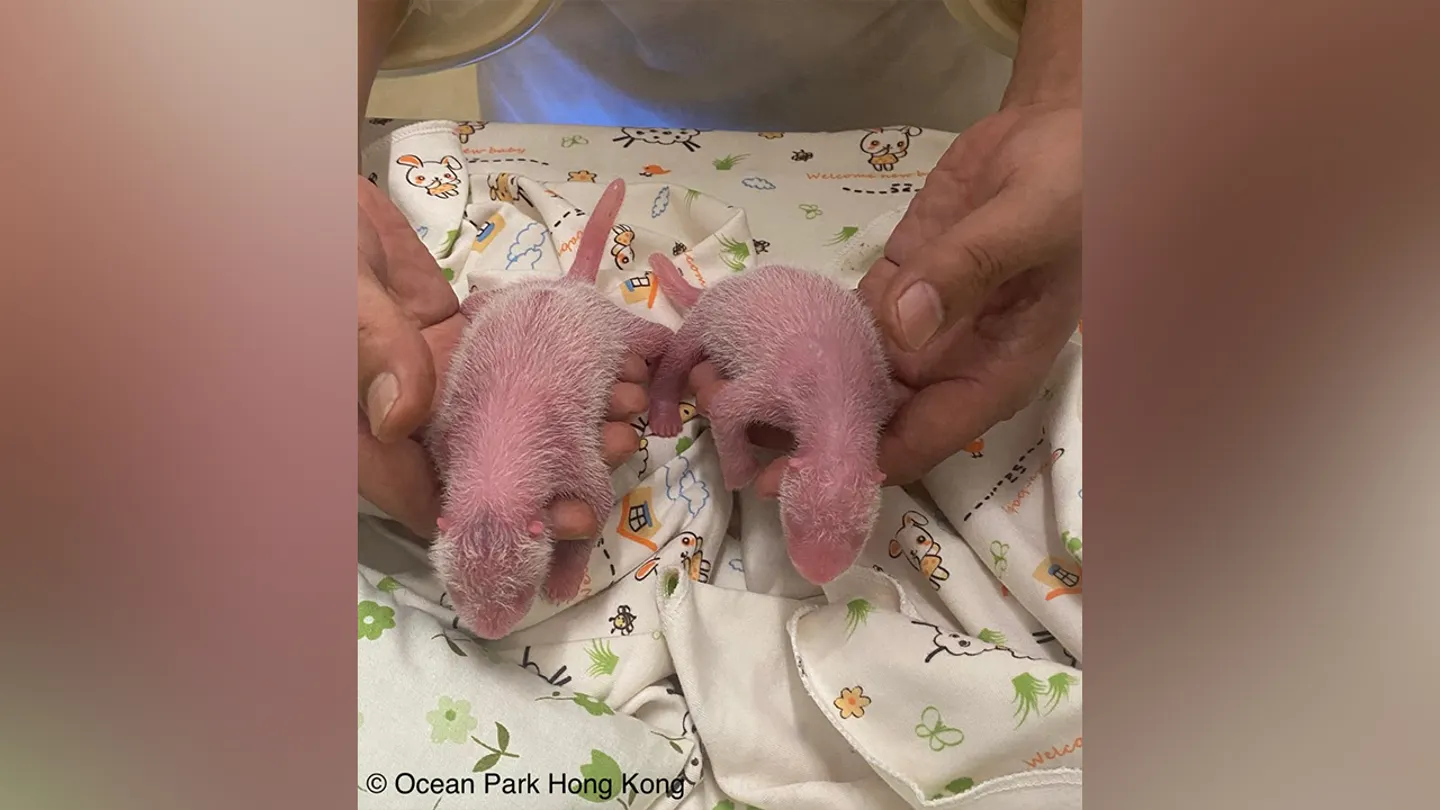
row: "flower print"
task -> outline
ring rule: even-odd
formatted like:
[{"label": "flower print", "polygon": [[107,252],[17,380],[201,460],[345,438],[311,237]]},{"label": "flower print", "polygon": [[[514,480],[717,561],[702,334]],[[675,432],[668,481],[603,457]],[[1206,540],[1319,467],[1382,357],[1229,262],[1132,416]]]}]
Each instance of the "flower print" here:
[{"label": "flower print", "polygon": [[466,742],[470,732],[477,727],[478,722],[470,713],[470,702],[463,700],[454,700],[446,695],[438,699],[438,707],[426,714],[426,718],[431,727],[431,742],[436,743],[450,742],[461,743]]},{"label": "flower print", "polygon": [[394,610],[387,606],[383,606],[369,600],[365,600],[358,603],[358,639],[365,639],[376,640],[380,638],[385,629],[395,628]]},{"label": "flower print", "polygon": [[862,686],[842,689],[840,696],[832,703],[840,712],[842,719],[857,718],[863,717],[867,706],[872,702],[870,697],[864,695]]}]

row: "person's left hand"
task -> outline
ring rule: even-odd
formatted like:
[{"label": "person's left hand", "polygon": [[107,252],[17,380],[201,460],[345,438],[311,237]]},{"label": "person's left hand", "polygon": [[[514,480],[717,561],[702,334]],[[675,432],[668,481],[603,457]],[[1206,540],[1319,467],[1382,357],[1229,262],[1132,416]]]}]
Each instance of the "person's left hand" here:
[{"label": "person's left hand", "polygon": [[[1028,105],[1005,108],[977,123],[955,140],[937,164],[887,243],[885,254],[862,279],[859,290],[876,315],[897,379],[916,391],[887,426],[880,448],[880,464],[888,486],[915,481],[997,423],[1009,418],[1034,398],[1059,352],[1076,327],[1080,309],[1081,113],[1078,106]],[[713,366],[704,362],[690,374],[701,413],[726,383]],[[757,495],[774,497],[785,469],[783,457],[767,467],[755,481]],[[782,451],[790,447],[790,436],[761,426],[750,431],[752,442]]]}]

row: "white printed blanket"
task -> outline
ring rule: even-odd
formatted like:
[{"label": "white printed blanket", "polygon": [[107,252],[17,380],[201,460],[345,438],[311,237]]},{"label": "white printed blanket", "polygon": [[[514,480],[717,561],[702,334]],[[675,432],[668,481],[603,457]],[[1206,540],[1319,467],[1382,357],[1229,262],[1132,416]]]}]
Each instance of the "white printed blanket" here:
[{"label": "white printed blanket", "polygon": [[[675,440],[655,437],[636,419],[642,450],[614,475],[619,502],[606,524],[579,599],[563,607],[538,604],[512,636],[481,644],[462,630],[420,550],[370,505],[361,503],[358,633],[360,807],[380,808],[683,808],[687,810],[880,810],[911,807],[1079,808],[1082,743],[1081,343],[1077,333],[1035,403],[935,470],[919,488],[888,489],[875,536],[855,568],[823,590],[805,583],[788,564],[775,503],[725,492],[705,420],[689,408],[685,430]],[[681,319],[656,292],[643,257],[664,250],[697,283],[772,261],[796,263],[856,284],[953,135],[902,127],[831,134],[741,133],[429,122],[377,122],[361,169],[405,212],[458,294],[566,270],[589,210],[610,178],[623,175],[630,186],[598,282],[618,304],[675,327]]]}]

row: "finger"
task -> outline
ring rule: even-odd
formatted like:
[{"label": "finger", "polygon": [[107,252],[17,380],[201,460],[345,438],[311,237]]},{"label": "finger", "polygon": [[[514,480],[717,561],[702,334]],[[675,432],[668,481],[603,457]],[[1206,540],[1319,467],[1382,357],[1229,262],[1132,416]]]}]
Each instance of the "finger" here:
[{"label": "finger", "polygon": [[358,273],[358,360],[359,402],[369,421],[372,435],[384,442],[394,441],[408,435],[418,428],[428,415],[436,387],[436,377],[430,350],[414,320],[403,313],[362,261]]},{"label": "finger", "polygon": [[1017,185],[1005,189],[936,238],[915,249],[897,271],[882,280],[883,290],[870,286],[869,297],[882,330],[897,347],[909,351],[920,351],[933,339],[960,322],[973,317],[990,292],[1016,274],[1061,256],[1079,231],[1079,201],[1052,200],[1044,187]]},{"label": "finger", "polygon": [[359,494],[372,504],[397,520],[421,538],[432,538],[435,533],[436,521],[440,514],[440,487],[432,466],[421,445],[412,441],[403,441],[386,444],[377,440],[369,432],[367,420],[361,414],[359,418],[358,441],[358,474]]},{"label": "finger", "polygon": [[372,263],[378,280],[391,292],[401,309],[416,318],[422,326],[430,326],[458,312],[459,299],[450,284],[446,282],[437,263],[402,212],[377,188],[361,177],[359,181],[359,198],[361,243],[372,252],[377,241],[384,260]]},{"label": "finger", "polygon": [[623,464],[639,450],[639,437],[633,427],[623,422],[606,422],[602,427],[602,454],[607,465],[613,469]]},{"label": "finger", "polygon": [[599,532],[599,525],[594,510],[581,501],[567,499],[554,502],[546,511],[552,537],[557,540],[586,540],[595,537]]},{"label": "finger", "polygon": [[754,490],[757,496],[766,499],[773,499],[778,497],[784,473],[787,467],[788,457],[782,457],[769,463],[757,476],[754,483]]},{"label": "finger", "polygon": [[619,377],[620,381],[641,384],[647,383],[649,379],[649,370],[643,358],[635,354],[627,354],[622,365],[621,372]]},{"label": "finger", "polygon": [[900,408],[881,437],[879,457],[880,468],[886,476],[885,486],[903,485],[914,482],[984,433],[1001,419],[1010,417],[996,393],[998,386],[987,386],[971,380],[950,380],[922,388]]},{"label": "finger", "polygon": [[608,408],[608,420],[622,422],[647,411],[648,406],[648,395],[645,388],[636,383],[620,382],[614,386]]}]

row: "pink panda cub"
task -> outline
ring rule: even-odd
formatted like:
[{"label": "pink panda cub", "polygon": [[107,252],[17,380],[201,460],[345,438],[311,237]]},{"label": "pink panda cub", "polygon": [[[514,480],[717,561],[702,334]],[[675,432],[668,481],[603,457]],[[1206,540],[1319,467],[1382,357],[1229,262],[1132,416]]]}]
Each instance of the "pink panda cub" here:
[{"label": "pink panda cub", "polygon": [[568,274],[564,278],[524,281],[492,291],[472,293],[461,305],[467,324],[454,354],[427,441],[443,486],[442,515],[430,556],[463,624],[482,638],[497,639],[509,633],[531,608],[538,593],[558,604],[577,597],[595,541],[553,541],[542,510],[558,498],[573,498],[589,505],[603,524],[613,507],[614,494],[602,451],[601,426],[627,351],[657,360],[673,334],[669,328],[629,314],[604,297],[595,284],[605,245],[624,196],[625,184],[617,179],[604,190],[584,229]]},{"label": "pink panda cub", "polygon": [[708,410],[727,489],[738,490],[752,481],[762,467],[745,433],[749,424],[762,423],[790,431],[797,444],[780,485],[780,512],[790,558],[800,574],[815,585],[829,582],[851,567],[871,535],[878,514],[883,476],[877,464],[880,431],[909,392],[891,379],[888,360],[871,314],[859,296],[823,276],[788,266],[767,265],[725,278],[702,292],[690,286],[667,257],[654,253],[649,261],[664,294],[689,312],[659,365],[652,384],[649,427],[657,435],[674,436],[682,425],[678,405],[691,369],[707,357],[730,382]]}]

